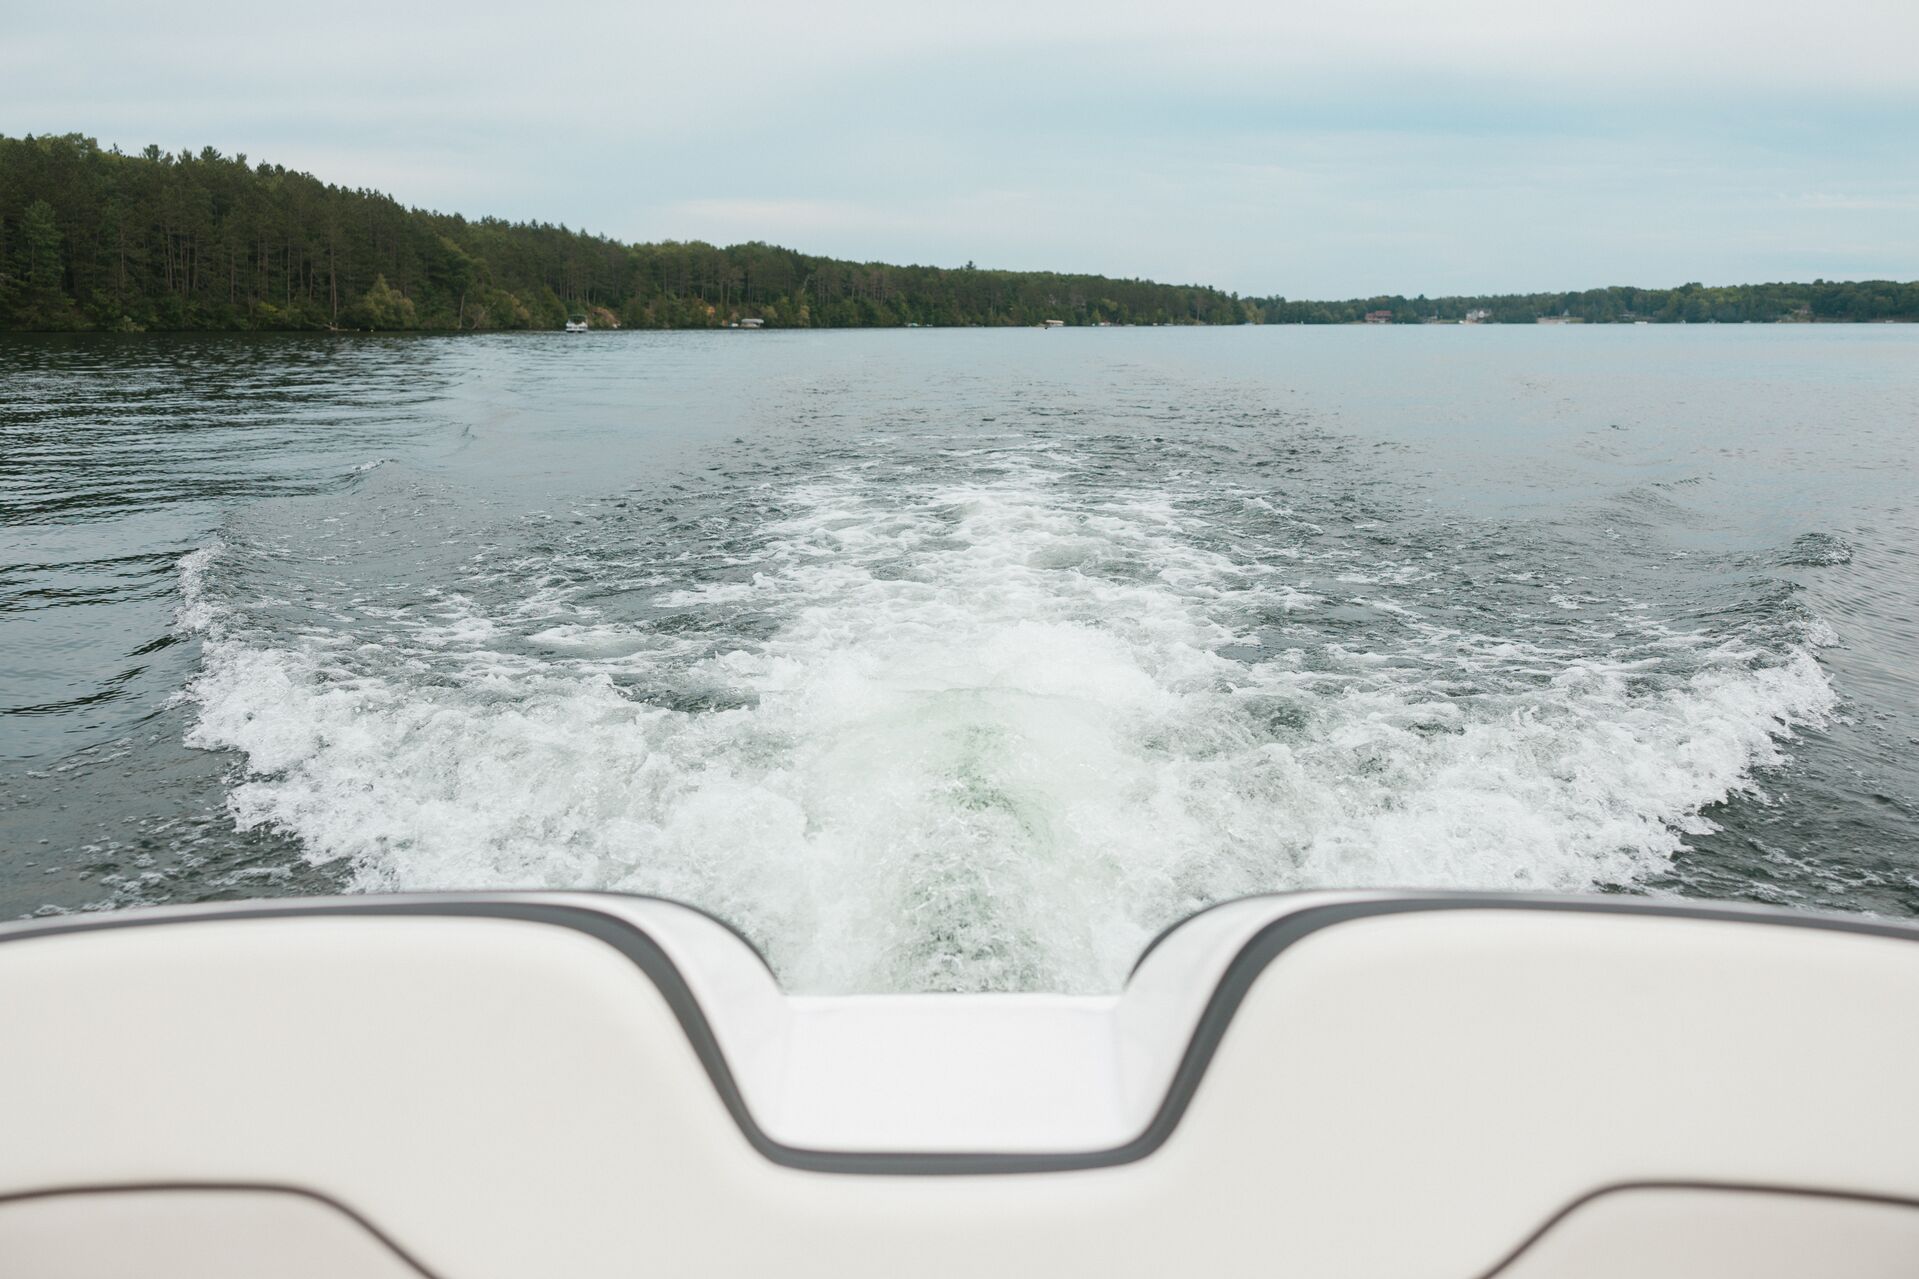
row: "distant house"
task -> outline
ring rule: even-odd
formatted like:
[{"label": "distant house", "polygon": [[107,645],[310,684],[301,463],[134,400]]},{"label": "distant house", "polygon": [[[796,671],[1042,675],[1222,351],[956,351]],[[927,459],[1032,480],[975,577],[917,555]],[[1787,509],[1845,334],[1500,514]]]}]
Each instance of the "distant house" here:
[{"label": "distant house", "polygon": [[1486,309],[1472,309],[1467,312],[1460,323],[1469,324],[1481,324],[1489,321],[1491,313]]},{"label": "distant house", "polygon": [[1057,328],[1064,327],[1064,321],[1056,319],[1048,319],[1044,321],[1044,328]]},{"label": "distant house", "polygon": [[739,322],[739,327],[746,329],[757,329],[763,327],[764,321],[760,318],[742,318]]},{"label": "distant house", "polygon": [[1368,324],[1391,324],[1394,317],[1391,310],[1377,310],[1365,313],[1364,322]]}]

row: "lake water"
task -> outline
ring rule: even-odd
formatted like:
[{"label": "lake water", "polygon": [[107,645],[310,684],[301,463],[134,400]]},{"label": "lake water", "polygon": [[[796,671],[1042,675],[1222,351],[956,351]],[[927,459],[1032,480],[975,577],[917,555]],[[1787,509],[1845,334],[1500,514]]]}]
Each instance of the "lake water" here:
[{"label": "lake water", "polygon": [[741,925],[795,990],[1112,990],[1157,928],[1211,901],[1253,891],[1321,886],[1428,885],[1676,894],[1919,915],[1919,467],[1919,327],[1703,327],[625,333],[393,338],[139,336],[0,340],[0,916],[268,894],[539,885],[651,891],[695,902]]}]

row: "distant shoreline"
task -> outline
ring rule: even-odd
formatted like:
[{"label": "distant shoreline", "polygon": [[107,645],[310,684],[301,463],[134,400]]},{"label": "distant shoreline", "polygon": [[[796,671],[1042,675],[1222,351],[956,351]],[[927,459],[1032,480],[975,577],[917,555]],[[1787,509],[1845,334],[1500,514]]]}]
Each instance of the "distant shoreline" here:
[{"label": "distant shoreline", "polygon": [[[1099,325],[1068,322],[1056,328],[1357,328],[1380,327],[1489,327],[1512,328],[1549,327],[1862,327],[1919,324],[1919,317],[1866,320],[1820,319],[1805,321],[1788,320],[1696,321],[1681,320],[1599,321],[1540,319],[1529,321],[1488,321],[1426,320],[1382,325],[1359,321],[1251,321],[1238,324],[1198,323],[1145,324],[1123,323]],[[538,333],[565,334],[564,327],[460,328],[417,325],[385,328],[338,326],[205,325],[172,327],[126,326],[105,327],[77,324],[66,327],[0,327],[0,337],[234,335],[295,335],[341,337],[388,337],[410,335],[438,337]],[[905,331],[917,329],[946,331],[1048,329],[1045,325],[904,323],[887,324],[742,327],[736,324],[625,326],[592,326],[590,334],[686,332],[704,333]]]},{"label": "distant shoreline", "polygon": [[754,242],[723,247],[699,242],[625,243],[558,225],[469,219],[404,206],[382,193],[327,184],[313,176],[215,151],[126,154],[73,135],[0,139],[0,332],[473,332],[556,329],[581,316],[594,328],[669,330],[725,329],[744,323],[769,329],[1405,324],[1856,323],[1919,321],[1919,282],[1868,281],[1634,288],[1428,298],[1394,295],[1333,301],[1244,296],[1209,287],[1079,274],[845,261]]},{"label": "distant shoreline", "polygon": [[[552,334],[557,339],[568,336],[563,329],[536,328],[465,330],[416,327],[403,329],[305,328],[202,328],[112,329],[88,328],[48,329],[0,329],[0,342],[63,338],[120,339],[195,337],[300,337],[350,340],[408,338],[474,338]],[[835,334],[914,331],[963,332],[990,331],[1045,331],[1038,326],[978,325],[894,325],[762,329],[757,332]],[[1677,328],[1753,328],[1810,327],[1856,329],[1880,326],[1909,326],[1919,321],[1903,320],[1859,321],[1819,321],[1801,325],[1781,321],[1705,322],[1668,321],[1648,322],[1642,327]],[[612,335],[677,334],[748,334],[757,330],[712,326],[594,329],[589,335],[597,339]],[[1112,325],[1104,327],[1129,330],[1154,327],[1192,329],[1348,329],[1373,327],[1360,322],[1340,324],[1146,325]],[[1521,329],[1565,326],[1517,323],[1479,326],[1442,322],[1405,327],[1490,327]],[[1606,328],[1635,327],[1627,322],[1600,322],[1575,327]],[[1095,328],[1090,325],[1062,326],[1075,329]]]}]

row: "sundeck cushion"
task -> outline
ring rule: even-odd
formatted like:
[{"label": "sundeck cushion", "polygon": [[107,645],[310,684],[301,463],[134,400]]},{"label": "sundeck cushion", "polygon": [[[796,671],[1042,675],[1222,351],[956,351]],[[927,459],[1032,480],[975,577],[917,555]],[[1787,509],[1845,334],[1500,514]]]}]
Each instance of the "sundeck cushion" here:
[{"label": "sundeck cushion", "polygon": [[629,899],[543,894],[463,914],[460,899],[361,899],[271,918],[230,911],[184,922],[0,929],[0,1091],[19,1100],[0,1148],[0,1197],[104,1187],[279,1187],[337,1205],[440,1277],[662,1273],[822,1275],[1130,1274],[1484,1275],[1568,1206],[1613,1186],[1657,1182],[1919,1201],[1919,1107],[1907,1083],[1919,1049],[1919,944],[1902,935],[1504,899],[1407,903],[1372,895],[1252,900],[1200,917],[1162,942],[1123,994],[1107,999],[900,997],[788,1001],[743,941],[683,908]]}]

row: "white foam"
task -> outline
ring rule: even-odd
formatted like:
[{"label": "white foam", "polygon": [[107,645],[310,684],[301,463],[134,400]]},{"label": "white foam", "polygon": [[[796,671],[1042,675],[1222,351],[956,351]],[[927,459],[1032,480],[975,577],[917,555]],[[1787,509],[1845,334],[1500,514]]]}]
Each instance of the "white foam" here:
[{"label": "white foam", "polygon": [[211,566],[225,550],[225,543],[216,536],[207,545],[184,556],[179,563],[181,602],[175,613],[175,624],[182,630],[203,632],[212,630],[217,624],[220,615],[207,584],[207,575]]},{"label": "white foam", "polygon": [[[584,614],[559,622],[548,598],[523,627],[535,653],[497,651],[512,618],[466,616],[456,596],[418,641],[437,678],[357,666],[325,639],[266,642],[224,634],[203,595],[207,557],[183,565],[184,619],[207,633],[194,744],[244,751],[248,775],[230,796],[236,821],[291,829],[317,859],[347,858],[362,889],[561,885],[662,892],[707,906],[747,927],[795,990],[1114,989],[1151,931],[1205,902],[1259,889],[1388,884],[1575,890],[1658,872],[1708,806],[1778,759],[1782,737],[1830,708],[1832,691],[1808,651],[1767,655],[1675,636],[1689,674],[1644,688],[1645,656],[1576,655],[1407,621],[1399,603],[1372,602],[1404,628],[1306,664],[1294,650],[1248,664],[1220,651],[1246,641],[1250,620],[1316,608],[1296,544],[1219,548],[1168,494],[1066,487],[1066,464],[1045,457],[965,483],[854,470],[795,489],[748,582],[673,585],[654,598],[664,608],[750,609],[777,622],[767,640],[716,651]],[[710,708],[682,711],[628,697],[614,679],[644,686],[712,690]],[[1405,582],[1422,574],[1391,564],[1357,568],[1347,581]],[[1487,692],[1455,696],[1461,675],[1485,676]]]}]

